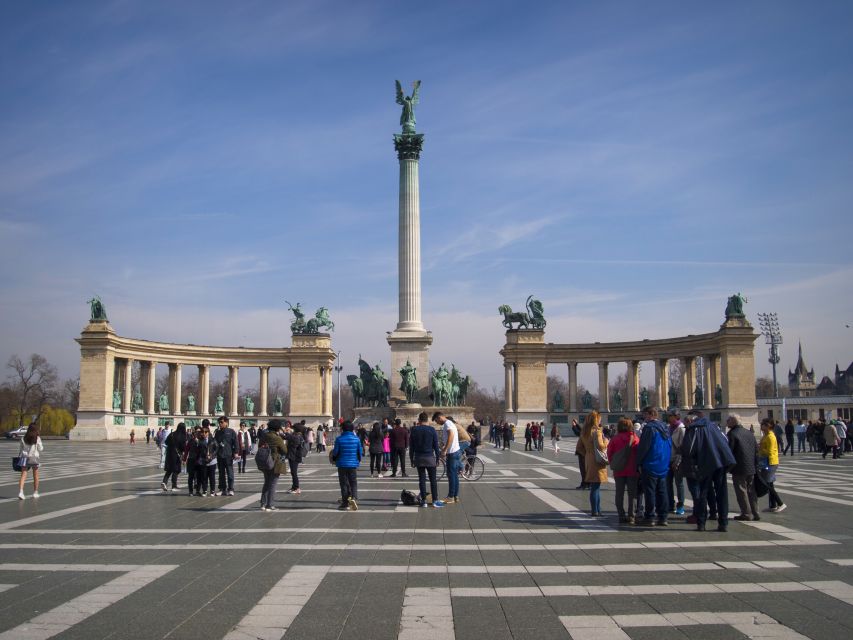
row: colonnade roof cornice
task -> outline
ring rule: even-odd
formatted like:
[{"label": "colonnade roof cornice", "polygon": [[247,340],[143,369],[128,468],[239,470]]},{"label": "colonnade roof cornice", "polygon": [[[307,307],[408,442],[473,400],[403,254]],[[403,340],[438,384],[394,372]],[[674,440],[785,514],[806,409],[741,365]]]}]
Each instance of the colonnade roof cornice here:
[{"label": "colonnade roof cornice", "polygon": [[682,358],[719,354],[725,345],[752,345],[758,335],[749,327],[723,327],[717,332],[663,339],[649,339],[637,341],[582,343],[507,343],[499,353],[507,361],[544,360],[549,363],[587,363],[637,361],[651,361],[659,359]]},{"label": "colonnade roof cornice", "polygon": [[320,347],[274,348],[248,347],[229,347],[205,345],[166,343],[122,337],[112,332],[84,332],[78,341],[85,350],[88,344],[99,349],[106,349],[116,358],[188,365],[264,367],[289,367],[294,363],[325,361],[332,363],[335,357],[334,352],[329,348]]}]

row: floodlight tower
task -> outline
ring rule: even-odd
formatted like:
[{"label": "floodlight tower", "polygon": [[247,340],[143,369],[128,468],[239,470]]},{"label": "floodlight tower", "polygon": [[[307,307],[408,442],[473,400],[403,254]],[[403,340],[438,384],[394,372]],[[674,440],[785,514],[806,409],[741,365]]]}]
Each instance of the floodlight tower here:
[{"label": "floodlight tower", "polygon": [[779,398],[777,381],[776,366],[780,361],[778,353],[778,345],[782,344],[783,341],[776,311],[771,313],[758,313],[759,322],[762,334],[765,336],[765,342],[770,345],[770,356],[768,360],[772,364],[774,392],[774,398]]}]

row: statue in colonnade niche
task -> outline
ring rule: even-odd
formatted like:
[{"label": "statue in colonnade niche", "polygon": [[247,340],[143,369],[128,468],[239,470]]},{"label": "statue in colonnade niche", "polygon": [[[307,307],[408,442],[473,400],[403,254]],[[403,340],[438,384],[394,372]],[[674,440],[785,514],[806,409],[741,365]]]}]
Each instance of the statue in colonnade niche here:
[{"label": "statue in colonnade niche", "polygon": [[650,395],[648,389],[645,387],[643,387],[640,393],[640,400],[641,408],[645,408],[645,407],[649,406],[650,400]]},{"label": "statue in colonnade niche", "polygon": [[222,394],[217,394],[214,410],[214,414],[219,415],[224,414],[224,398]]},{"label": "statue in colonnade niche", "polygon": [[558,388],[553,395],[552,413],[561,413],[565,412],[563,398]]},{"label": "statue in colonnade niche", "polygon": [[133,395],[132,408],[133,411],[141,411],[143,407],[143,397],[139,387],[136,387]]},{"label": "statue in colonnade niche", "polygon": [[704,393],[701,387],[697,385],[694,391],[694,406],[699,407],[704,407]]},{"label": "statue in colonnade niche", "polygon": [[283,402],[281,397],[277,396],[274,401],[274,411],[275,415],[281,415],[283,410]]},{"label": "statue in colonnade niche", "polygon": [[169,402],[167,394],[164,391],[159,398],[159,410],[162,412],[169,412]]},{"label": "statue in colonnade niche", "polygon": [[255,407],[254,402],[251,396],[245,396],[244,400],[245,410],[245,414],[254,414],[254,409]]},{"label": "statue in colonnade niche", "polygon": [[122,399],[120,390],[114,390],[112,398],[112,402],[113,410],[117,411],[121,409]]},{"label": "statue in colonnade niche", "polygon": [[187,408],[188,412],[194,413],[196,410],[196,402],[195,398],[193,394],[189,394],[187,397]]},{"label": "statue in colonnade niche", "polygon": [[621,412],[623,409],[623,398],[619,390],[617,389],[614,395],[613,400],[613,410],[616,412]]},{"label": "statue in colonnade niche", "polygon": [[591,393],[587,389],[581,398],[582,406],[585,411],[588,411],[592,409],[593,399]]},{"label": "statue in colonnade niche", "polygon": [[715,391],[715,400],[717,406],[721,406],[723,402],[723,390],[720,384],[717,384]]},{"label": "statue in colonnade niche", "polygon": [[668,393],[669,407],[676,407],[678,404],[678,392],[675,388],[671,387],[669,388]]}]

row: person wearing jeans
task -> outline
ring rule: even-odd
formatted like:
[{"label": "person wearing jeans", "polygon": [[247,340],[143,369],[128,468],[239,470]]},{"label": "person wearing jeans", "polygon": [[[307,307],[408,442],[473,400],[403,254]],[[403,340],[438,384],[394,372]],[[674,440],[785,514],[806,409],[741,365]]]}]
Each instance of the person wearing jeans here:
[{"label": "person wearing jeans", "polygon": [[759,472],[762,479],[768,487],[769,501],[769,512],[777,513],[783,511],[787,508],[775,489],[774,483],[779,462],[778,449],[772,423],[769,419],[764,419],[761,424],[761,429],[763,436],[759,444],[758,456],[759,464]]},{"label": "person wearing jeans", "polygon": [[348,510],[358,510],[357,497],[357,472],[363,453],[363,447],[359,437],[354,432],[354,424],[350,421],[346,421],[341,425],[342,433],[335,440],[333,448],[329,455],[330,461],[334,462],[337,467],[341,496],[338,509],[343,511]]},{"label": "person wearing jeans", "polygon": [[432,417],[433,422],[442,427],[445,442],[440,454],[445,458],[448,478],[448,494],[444,501],[445,503],[450,504],[458,503],[460,459],[461,452],[458,433],[458,427],[450,420],[440,412],[435,412]]},{"label": "person wearing jeans", "polygon": [[667,502],[669,511],[678,515],[684,515],[684,478],[679,469],[681,458],[680,449],[685,433],[685,428],[677,411],[672,411],[668,416],[668,421],[672,449],[670,466],[667,476]]},{"label": "person wearing jeans", "polygon": [[728,495],[726,481],[727,470],[736,466],[736,460],[731,448],[729,440],[724,436],[718,425],[706,419],[701,411],[693,410],[695,417],[684,439],[682,453],[694,469],[699,485],[699,494],[695,510],[697,531],[704,531],[708,512],[706,507],[711,493],[716,497],[717,532],[727,532],[728,518]]},{"label": "person wearing jeans", "polygon": [[[638,482],[638,475],[636,463],[636,452],[639,439],[634,433],[631,421],[626,418],[621,418],[617,425],[617,435],[609,442],[607,451],[609,459],[614,466],[614,456],[628,447],[627,461],[619,471],[613,466],[616,493],[615,502],[620,524],[635,524],[634,513]],[[626,489],[628,494],[628,503],[626,512],[624,500]]]},{"label": "person wearing jeans", "polygon": [[586,418],[578,443],[576,451],[583,457],[585,473],[584,479],[588,484],[590,491],[589,501],[590,505],[590,512],[593,517],[601,517],[600,487],[602,483],[606,483],[608,479],[607,465],[600,462],[595,452],[606,452],[608,441],[604,438],[600,424],[600,414],[593,410]]},{"label": "person wearing jeans", "polygon": [[284,470],[284,457],[287,451],[284,441],[281,436],[281,421],[274,419],[269,422],[266,430],[261,435],[258,447],[269,447],[274,464],[272,469],[263,469],[264,481],[261,493],[261,511],[276,511],[274,504],[278,479]]},{"label": "person wearing jeans", "polygon": [[656,513],[658,526],[667,526],[667,496],[666,481],[670,466],[672,451],[669,429],[658,418],[657,408],[649,406],[643,410],[645,422],[642,430],[637,452],[637,463],[644,492],[645,509],[643,525],[650,526],[654,524],[653,517]]}]

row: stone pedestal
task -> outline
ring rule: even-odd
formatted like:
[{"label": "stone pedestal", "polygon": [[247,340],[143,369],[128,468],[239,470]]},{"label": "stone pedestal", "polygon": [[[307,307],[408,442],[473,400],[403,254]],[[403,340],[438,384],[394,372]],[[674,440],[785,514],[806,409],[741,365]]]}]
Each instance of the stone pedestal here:
[{"label": "stone pedestal", "polygon": [[427,412],[430,426],[436,426],[431,420],[433,413],[438,410],[447,416],[452,416],[456,424],[467,428],[475,419],[474,408],[466,406],[446,407],[401,405],[385,407],[360,407],[354,409],[355,418],[354,423],[372,425],[373,422],[381,422],[386,418],[393,423],[398,417],[406,425],[410,427],[417,422],[418,415],[422,412]]},{"label": "stone pedestal", "polygon": [[406,399],[405,395],[400,389],[402,380],[399,372],[405,365],[408,360],[415,369],[419,390],[415,401],[428,401],[429,393],[429,349],[433,340],[431,335],[428,331],[417,332],[395,331],[388,335],[387,339],[391,352],[391,362],[389,374],[391,398],[404,403]]}]

